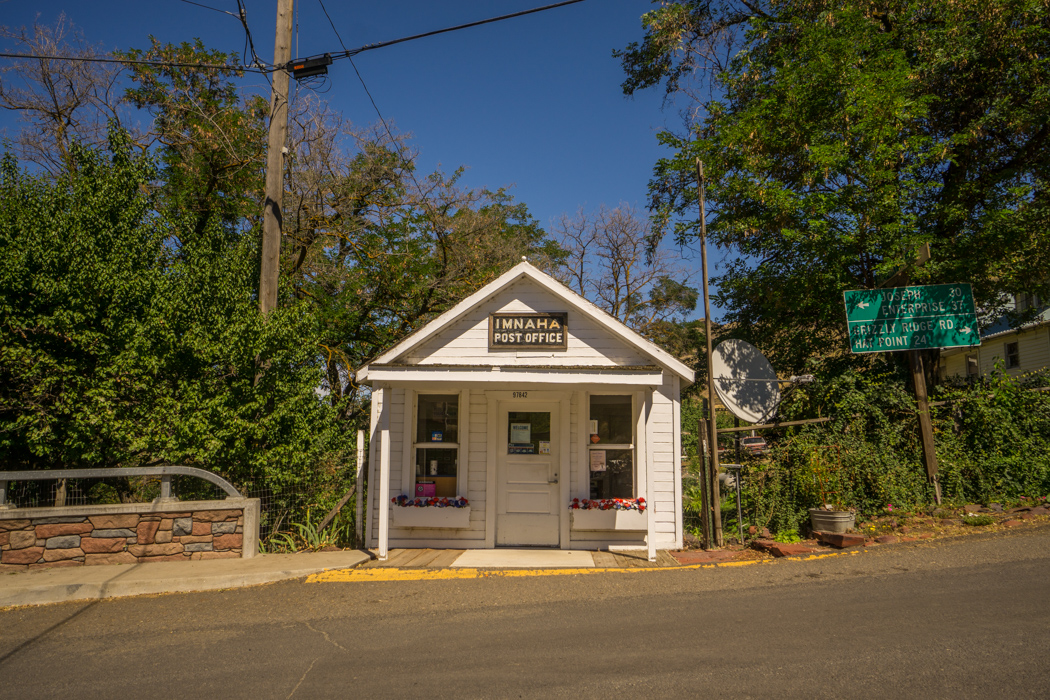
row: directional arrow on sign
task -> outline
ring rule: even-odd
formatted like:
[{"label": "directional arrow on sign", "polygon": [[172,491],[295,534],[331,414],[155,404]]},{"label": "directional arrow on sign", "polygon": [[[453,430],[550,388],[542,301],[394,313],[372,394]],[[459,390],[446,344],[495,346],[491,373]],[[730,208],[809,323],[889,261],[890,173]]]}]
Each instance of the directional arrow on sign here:
[{"label": "directional arrow on sign", "polygon": [[932,348],[971,347],[981,343],[971,285],[964,283],[844,291],[843,296],[852,351],[856,353],[913,350]]}]

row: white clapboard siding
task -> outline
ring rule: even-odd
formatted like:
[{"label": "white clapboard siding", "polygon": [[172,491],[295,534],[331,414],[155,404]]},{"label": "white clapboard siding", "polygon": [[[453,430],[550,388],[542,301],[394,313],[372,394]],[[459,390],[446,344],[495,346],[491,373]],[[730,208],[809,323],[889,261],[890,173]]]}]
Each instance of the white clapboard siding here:
[{"label": "white clapboard siding", "polygon": [[[485,521],[495,512],[497,484],[494,446],[488,443],[497,406],[513,392],[528,390],[530,400],[559,401],[569,414],[562,416],[568,428],[559,455],[569,455],[561,465],[562,491],[560,545],[585,548],[644,547],[648,544],[645,531],[580,531],[569,528],[569,500],[590,495],[588,397],[596,392],[645,396],[645,433],[636,441],[637,494],[646,496],[654,544],[659,548],[679,547],[682,540],[679,415],[679,384],[693,380],[689,368],[545,277],[526,262],[385,353],[372,366],[399,365],[397,371],[370,375],[363,367],[362,378],[386,398],[391,433],[390,456],[391,494],[396,495],[412,481],[413,450],[413,392],[461,392],[459,493],[471,502],[468,528],[390,528],[389,547],[446,547],[463,548],[493,546],[494,523]],[[568,312],[568,341],[566,350],[489,350],[489,315],[503,312]],[[522,386],[509,386],[518,380],[497,372],[467,374],[465,383],[433,370],[435,366],[471,367],[634,368],[621,374],[611,370],[585,374],[585,383],[562,383],[563,371],[544,382],[542,372],[534,369]],[[379,440],[373,438],[367,542],[378,545],[378,513],[390,503],[377,503]],[[661,367],[662,371],[638,372],[640,367]]]},{"label": "white clapboard siding", "polygon": [[650,495],[650,503],[654,510],[654,522],[657,535],[657,546],[664,546],[668,536],[673,542],[675,538],[676,518],[676,479],[680,478],[676,471],[675,466],[673,426],[674,412],[673,400],[670,396],[670,377],[666,375],[664,384],[653,392],[652,405],[649,420],[651,426],[650,437],[653,443],[648,449],[654,463],[650,466],[654,470],[653,487],[656,492]]},{"label": "white clapboard siding", "polygon": [[958,353],[958,354],[943,356],[940,362],[944,363],[944,376],[949,377],[961,377],[965,378],[967,375],[966,358],[968,353]]},{"label": "white clapboard siding", "polygon": [[491,365],[610,366],[652,364],[652,360],[584,315],[573,311],[569,312],[568,346],[566,351],[508,351],[490,352],[488,345],[488,320],[491,313],[528,311],[545,312],[563,310],[566,304],[550,293],[527,279],[510,287],[496,298],[488,301],[399,360],[408,364],[431,365],[439,364]]},{"label": "white clapboard siding", "polygon": [[1009,335],[984,342],[979,351],[981,374],[990,374],[994,369],[997,362],[1005,362],[1007,344],[1017,342],[1018,347],[1020,367],[1006,369],[1008,374],[1017,375],[1029,373],[1050,367],[1050,339],[1046,326]]},{"label": "white clapboard siding", "polygon": [[421,540],[426,540],[427,546],[435,546],[432,540],[442,540],[443,546],[452,547],[463,546],[467,543],[474,543],[477,548],[485,537],[485,519],[486,451],[487,430],[486,413],[488,408],[483,391],[470,391],[469,405],[463,406],[464,415],[461,421],[469,425],[468,438],[463,448],[466,453],[466,480],[460,479],[459,495],[465,496],[470,505],[470,526],[466,528],[391,528],[391,545],[397,547],[419,547]]},{"label": "white clapboard siding", "polygon": [[[391,498],[401,493],[402,463],[402,441],[400,437],[404,428],[405,402],[406,390],[396,388],[384,390],[384,400],[389,402],[390,418],[390,434],[391,438],[390,457]],[[379,475],[379,463],[381,451],[381,432],[376,435],[373,457],[375,468],[369,483],[369,503],[377,503],[379,495],[378,481]],[[378,546],[379,514],[378,508],[371,508],[372,534],[371,546]],[[391,526],[391,533],[396,529]]]}]

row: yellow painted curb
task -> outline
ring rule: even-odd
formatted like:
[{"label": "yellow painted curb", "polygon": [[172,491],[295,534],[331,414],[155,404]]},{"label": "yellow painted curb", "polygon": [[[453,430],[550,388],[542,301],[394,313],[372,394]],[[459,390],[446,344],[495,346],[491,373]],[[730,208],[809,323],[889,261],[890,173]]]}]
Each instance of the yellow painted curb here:
[{"label": "yellow painted curb", "polygon": [[646,572],[695,570],[703,568],[736,567],[772,562],[756,560],[696,564],[670,567],[616,568],[568,568],[546,569],[488,569],[466,568],[418,569],[383,568],[379,567],[372,568],[332,570],[310,575],[305,581],[308,583],[387,581],[444,580],[549,576],[585,575],[609,573],[622,573],[626,574]]}]

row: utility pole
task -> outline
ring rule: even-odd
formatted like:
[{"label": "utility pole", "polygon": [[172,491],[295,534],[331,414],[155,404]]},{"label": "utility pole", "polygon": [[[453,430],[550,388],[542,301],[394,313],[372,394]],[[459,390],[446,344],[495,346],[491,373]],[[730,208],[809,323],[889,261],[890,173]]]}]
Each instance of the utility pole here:
[{"label": "utility pole", "polygon": [[720,509],[720,499],[718,475],[719,470],[717,421],[714,403],[715,396],[713,372],[712,330],[708,283],[706,244],[706,217],[703,163],[697,158],[696,164],[698,183],[698,191],[700,207],[702,272],[705,313],[705,325],[707,364],[707,386],[709,411],[708,420],[710,460],[710,486],[709,490],[712,513],[715,545],[719,547],[724,546],[723,532]]},{"label": "utility pole", "polygon": [[265,315],[276,308],[279,271],[279,257],[281,242],[284,163],[284,152],[287,135],[288,101],[290,77],[285,67],[291,59],[291,48],[293,25],[293,0],[278,0],[274,56],[275,71],[273,75],[267,155],[263,231],[259,294],[260,311]]}]

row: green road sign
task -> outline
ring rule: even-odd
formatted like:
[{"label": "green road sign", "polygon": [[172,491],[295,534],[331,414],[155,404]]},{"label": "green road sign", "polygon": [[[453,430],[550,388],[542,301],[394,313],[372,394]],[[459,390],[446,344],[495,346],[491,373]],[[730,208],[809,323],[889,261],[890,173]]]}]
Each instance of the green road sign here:
[{"label": "green road sign", "polygon": [[853,290],[844,292],[844,297],[851,347],[853,353],[863,353],[935,348],[965,347],[981,345],[971,284],[945,284],[868,290]]}]

